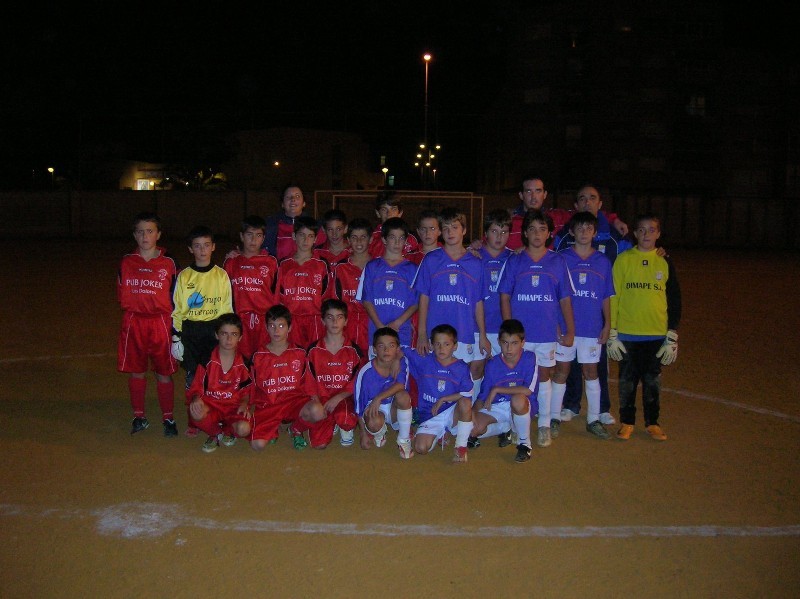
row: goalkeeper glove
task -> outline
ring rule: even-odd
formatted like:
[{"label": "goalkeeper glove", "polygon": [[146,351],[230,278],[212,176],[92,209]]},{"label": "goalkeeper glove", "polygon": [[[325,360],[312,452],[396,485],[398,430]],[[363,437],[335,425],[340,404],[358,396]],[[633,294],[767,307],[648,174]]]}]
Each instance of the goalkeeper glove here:
[{"label": "goalkeeper glove", "polygon": [[678,336],[677,332],[673,330],[669,330],[662,345],[656,354],[656,357],[661,358],[661,363],[664,365],[670,365],[676,361],[678,352]]},{"label": "goalkeeper glove", "polygon": [[618,333],[616,329],[611,329],[607,343],[607,353],[610,358],[616,361],[622,361],[622,354],[627,353],[624,344],[618,338]]},{"label": "goalkeeper glove", "polygon": [[174,359],[178,361],[183,361],[184,347],[181,340],[179,336],[173,334],[172,339],[171,350],[171,354]]}]

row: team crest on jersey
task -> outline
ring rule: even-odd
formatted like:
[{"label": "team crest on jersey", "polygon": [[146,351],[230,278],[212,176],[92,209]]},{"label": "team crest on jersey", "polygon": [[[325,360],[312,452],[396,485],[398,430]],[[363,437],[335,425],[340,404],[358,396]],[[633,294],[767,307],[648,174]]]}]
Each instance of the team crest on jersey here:
[{"label": "team crest on jersey", "polygon": [[585,285],[587,281],[587,277],[586,273],[579,273],[579,284],[584,285]]},{"label": "team crest on jersey", "polygon": [[269,267],[265,266],[260,266],[260,273],[261,277],[265,278],[268,277],[269,271]]},{"label": "team crest on jersey", "polygon": [[322,275],[320,274],[315,274],[313,277],[313,281],[314,285],[321,285],[322,279]]},{"label": "team crest on jersey", "polygon": [[352,370],[354,365],[355,364],[351,361],[349,361],[348,360],[347,365],[348,370]]},{"label": "team crest on jersey", "polygon": [[392,291],[393,289],[393,280],[389,279],[388,278],[385,285],[386,291]]},{"label": "team crest on jersey", "polygon": [[663,271],[657,271],[655,275],[656,280],[661,281],[663,278]]},{"label": "team crest on jersey", "polygon": [[642,266],[648,266],[649,262],[647,259],[643,259],[642,262]]},{"label": "team crest on jersey", "polygon": [[163,280],[167,277],[167,273],[166,269],[159,269],[158,274],[159,280]]},{"label": "team crest on jersey", "polygon": [[467,346],[466,344],[468,356],[473,354],[473,344],[467,344]]},{"label": "team crest on jersey", "polygon": [[291,367],[295,372],[299,372],[301,368],[302,364],[302,360],[293,360],[291,363]]},{"label": "team crest on jersey", "polygon": [[445,391],[446,385],[446,381],[444,380],[438,380],[437,383],[437,389],[440,393]]},{"label": "team crest on jersey", "polygon": [[449,282],[451,286],[455,286],[457,285],[458,277],[457,273],[453,273],[449,274]]},{"label": "team crest on jersey", "polygon": [[531,278],[531,283],[532,287],[538,287],[539,285],[539,275],[532,275]]},{"label": "team crest on jersey", "polygon": [[598,251],[602,253],[605,253],[606,251],[606,246],[605,244],[602,244],[598,245]]},{"label": "team crest on jersey", "polygon": [[499,273],[499,271],[495,270],[491,270],[490,273],[491,281],[494,282],[492,283],[497,282]]}]

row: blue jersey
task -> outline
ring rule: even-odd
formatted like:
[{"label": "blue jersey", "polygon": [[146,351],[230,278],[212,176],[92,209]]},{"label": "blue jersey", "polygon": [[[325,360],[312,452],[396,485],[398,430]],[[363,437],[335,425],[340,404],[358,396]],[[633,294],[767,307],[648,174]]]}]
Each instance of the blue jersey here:
[{"label": "blue jersey", "polygon": [[[396,376],[391,375],[387,376],[382,376],[373,365],[375,360],[370,361],[361,368],[356,379],[354,392],[355,410],[359,416],[363,416],[364,411],[373,398],[396,383],[401,383],[407,390],[409,373],[408,361],[404,356],[400,361],[400,367]],[[384,398],[381,403],[391,403],[393,397]]]},{"label": "blue jersey", "polygon": [[499,292],[510,296],[510,300],[512,317],[521,321],[524,327],[526,342],[541,343],[557,342],[557,324],[563,323],[560,302],[564,297],[571,297],[574,291],[566,263],[562,255],[549,250],[536,262],[524,251],[509,257],[500,275]]},{"label": "blue jersey", "polygon": [[576,336],[594,338],[599,336],[604,324],[602,309],[603,300],[615,295],[612,273],[612,267],[611,260],[601,252],[595,251],[586,259],[581,258],[575,251],[573,246],[560,253],[565,258],[575,290],[572,297],[572,304]]},{"label": "blue jersey", "polygon": [[[504,361],[502,354],[493,356],[486,364],[484,377],[479,397],[481,401],[485,400],[493,387],[526,387],[531,390],[531,402],[535,401],[538,394],[538,370],[535,353],[524,349],[519,360],[514,366],[510,366]],[[510,401],[510,396],[498,394],[493,400],[493,404]]]},{"label": "blue jersey", "polygon": [[453,260],[443,248],[437,248],[427,253],[419,266],[413,285],[420,295],[426,295],[429,299],[426,324],[427,328],[426,332],[429,339],[434,327],[440,324],[449,324],[457,330],[459,342],[473,344],[478,329],[475,317],[475,307],[483,298],[483,268],[481,260],[468,251],[457,260]]},{"label": "blue jersey", "polygon": [[[442,366],[433,353],[421,357],[412,349],[404,348],[404,354],[408,359],[412,375],[416,380],[418,388],[418,414],[419,422],[424,422],[432,417],[431,409],[441,397],[457,393],[465,397],[472,397],[473,383],[470,374],[470,368],[466,363],[459,359],[447,366]],[[445,403],[440,408],[440,412],[450,407],[453,403]]]},{"label": "blue jersey", "polygon": [[[362,303],[366,301],[372,304],[381,322],[387,324],[395,320],[410,307],[418,303],[418,292],[411,287],[416,273],[416,265],[406,260],[392,267],[382,257],[374,259],[367,263],[356,294],[356,299]],[[410,318],[403,323],[398,332],[401,345],[411,345],[412,325]],[[375,325],[370,318],[369,325],[369,339],[371,340],[376,329]]]},{"label": "blue jersey", "polygon": [[503,266],[508,258],[513,252],[505,247],[498,256],[494,258],[483,246],[480,251],[482,264],[484,271],[484,312],[486,333],[497,334],[500,326],[503,320],[501,313],[500,300],[498,289],[499,277]]}]

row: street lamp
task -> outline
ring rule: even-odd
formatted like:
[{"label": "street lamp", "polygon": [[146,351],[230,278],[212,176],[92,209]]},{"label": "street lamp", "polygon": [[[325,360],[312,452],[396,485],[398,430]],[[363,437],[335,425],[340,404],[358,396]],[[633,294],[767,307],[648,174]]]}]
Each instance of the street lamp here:
[{"label": "street lamp", "polygon": [[381,170],[383,174],[383,186],[386,187],[387,179],[387,174],[389,169],[387,167],[383,167]]},{"label": "street lamp", "polygon": [[428,91],[429,69],[429,64],[432,59],[432,55],[426,52],[423,56],[425,67],[424,92],[424,145],[420,145],[422,149],[426,149],[430,152],[428,144]]},{"label": "street lamp", "polygon": [[48,167],[47,170],[50,173],[51,177],[51,188],[54,188],[54,167]]}]

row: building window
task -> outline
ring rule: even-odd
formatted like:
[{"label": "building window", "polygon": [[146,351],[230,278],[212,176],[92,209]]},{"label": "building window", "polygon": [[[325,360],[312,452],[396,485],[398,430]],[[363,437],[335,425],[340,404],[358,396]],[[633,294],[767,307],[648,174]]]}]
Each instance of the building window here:
[{"label": "building window", "polygon": [[690,97],[686,107],[686,111],[689,116],[704,117],[706,116],[706,109],[705,96],[698,94]]}]

